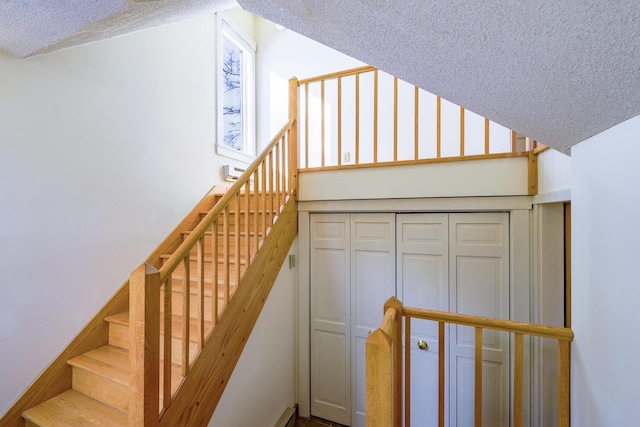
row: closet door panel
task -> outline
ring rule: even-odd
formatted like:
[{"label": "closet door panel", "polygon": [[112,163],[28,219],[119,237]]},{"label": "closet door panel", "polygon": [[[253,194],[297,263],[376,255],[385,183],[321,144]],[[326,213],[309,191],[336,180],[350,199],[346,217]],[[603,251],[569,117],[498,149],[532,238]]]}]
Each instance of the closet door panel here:
[{"label": "closet door panel", "polygon": [[[399,299],[407,306],[444,311],[448,311],[448,301],[449,297],[448,284],[449,245],[448,240],[448,214],[402,214],[397,216],[397,278]],[[420,320],[411,320],[410,350],[411,356],[411,414],[412,425],[437,426],[437,417],[438,379],[438,326],[436,322]],[[420,350],[417,344],[419,340],[425,340],[428,346],[427,350]]]},{"label": "closet door panel", "polygon": [[[473,213],[469,214],[450,214],[449,230],[450,234],[450,311],[460,313],[502,319],[509,319],[509,270],[508,213]],[[509,426],[509,334],[484,329],[482,350],[483,398],[483,425]],[[475,328],[453,325],[450,329],[450,401],[454,402],[450,411],[451,425],[462,426],[473,425],[474,410]]]},{"label": "closet door panel", "polygon": [[378,328],[382,320],[384,303],[391,297],[396,295],[395,282],[395,214],[351,214],[351,308],[352,360],[353,410],[351,427],[365,427],[365,343],[369,332]]},{"label": "closet door panel", "polygon": [[350,273],[349,242],[350,230],[349,215],[312,215],[310,224],[311,286],[311,409],[311,414],[345,424],[349,424],[351,408],[350,385],[351,360],[350,355],[351,332],[349,327],[350,317]]}]

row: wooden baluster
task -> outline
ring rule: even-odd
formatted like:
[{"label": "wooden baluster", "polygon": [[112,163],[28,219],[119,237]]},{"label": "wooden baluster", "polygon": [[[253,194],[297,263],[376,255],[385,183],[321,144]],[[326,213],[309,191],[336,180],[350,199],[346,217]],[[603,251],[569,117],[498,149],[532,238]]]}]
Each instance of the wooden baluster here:
[{"label": "wooden baluster", "polygon": [[305,85],[305,168],[309,168],[309,85],[307,82]]},{"label": "wooden baluster", "polygon": [[405,427],[410,427],[411,423],[411,348],[411,317],[405,316],[405,355],[404,385],[405,407]]},{"label": "wooden baluster", "polygon": [[460,155],[462,158],[465,154],[465,111],[463,107],[460,107]]},{"label": "wooden baluster", "polygon": [[287,173],[290,169],[287,164],[287,147],[289,146],[290,136],[290,131],[283,136],[281,155],[281,164],[282,172],[281,177],[282,181],[281,186],[282,190],[281,195],[281,200],[280,204],[282,207],[286,203],[288,191],[287,187],[288,177],[288,173]]},{"label": "wooden baluster", "polygon": [[223,311],[229,302],[230,294],[230,266],[229,262],[230,258],[229,231],[229,225],[230,217],[229,204],[224,208],[223,225],[223,231],[222,235],[223,241],[223,246],[222,269],[224,276],[223,283],[224,291]]},{"label": "wooden baluster", "polygon": [[438,427],[444,427],[445,419],[445,324],[441,320],[438,324]]},{"label": "wooden baluster", "polygon": [[211,253],[212,283],[212,324],[214,328],[217,324],[219,311],[218,307],[219,275],[217,266],[219,257],[218,220],[216,219],[212,225],[212,249]]},{"label": "wooden baluster", "polygon": [[240,244],[240,233],[241,213],[240,192],[238,191],[235,196],[235,204],[236,210],[234,226],[235,240],[234,250],[235,266],[234,274],[235,278],[234,286],[234,293],[238,287],[240,283],[241,273]]},{"label": "wooden baluster", "polygon": [[394,148],[393,153],[394,151],[394,162],[398,160],[398,78],[394,76],[394,101],[393,108],[394,134],[393,138]]},{"label": "wooden baluster", "polygon": [[414,89],[414,160],[418,160],[419,154],[419,87],[415,86]]},{"label": "wooden baluster", "polygon": [[297,183],[298,159],[298,95],[298,81],[295,77],[289,80],[290,87],[289,110],[289,117],[293,122],[289,134],[289,157],[288,161],[289,165],[289,194],[296,193]]},{"label": "wooden baluster", "polygon": [[130,289],[130,324],[129,329],[130,349],[129,353],[130,363],[130,396],[128,418],[130,426],[141,427],[159,426],[159,373],[160,303],[160,273],[148,263],[137,268],[131,275],[129,283]]},{"label": "wooden baluster", "polygon": [[490,152],[490,122],[488,118],[485,118],[484,125],[484,152],[487,156]]},{"label": "wooden baluster", "polygon": [[356,74],[355,77],[355,164],[359,164],[359,153],[360,131],[360,74]]},{"label": "wooden baluster", "polygon": [[275,215],[279,215],[279,210],[281,194],[280,189],[280,178],[281,180],[280,173],[281,173],[280,168],[280,148],[282,144],[283,139],[281,138],[275,146],[274,148],[275,154]]},{"label": "wooden baluster", "polygon": [[481,327],[475,327],[476,334],[475,341],[475,391],[474,395],[475,423],[475,427],[482,427],[482,362],[483,332]]},{"label": "wooden baluster", "polygon": [[437,147],[436,150],[437,154],[436,158],[441,158],[441,98],[437,96],[436,101],[436,143]]},{"label": "wooden baluster", "polygon": [[262,173],[261,185],[262,197],[261,209],[262,221],[262,235],[261,240],[266,239],[267,219],[268,216],[267,207],[267,162],[265,157],[261,165]]},{"label": "wooden baluster", "polygon": [[378,70],[374,70],[374,102],[373,109],[374,107],[373,128],[373,143],[374,147],[373,158],[373,162],[377,164],[378,154],[378,109],[379,87],[379,76]]},{"label": "wooden baluster", "polygon": [[271,151],[268,156],[269,161],[268,166],[269,187],[268,194],[269,221],[268,225],[270,228],[273,224],[274,216],[274,176],[273,151]]},{"label": "wooden baluster", "polygon": [[338,77],[337,86],[337,141],[338,161],[338,165],[342,165],[342,77]]},{"label": "wooden baluster", "polygon": [[190,254],[188,253],[183,260],[184,275],[183,282],[183,301],[182,324],[182,376],[186,376],[189,371],[189,354],[190,332]]},{"label": "wooden baluster", "polygon": [[524,353],[523,349],[524,337],[522,333],[515,333],[515,352],[514,361],[515,359],[514,378],[514,427],[522,427],[523,415],[523,357]]},{"label": "wooden baluster", "polygon": [[558,401],[558,427],[569,427],[570,423],[570,342],[559,338],[558,342],[559,346],[558,350],[559,350],[558,358],[559,362],[559,378]]},{"label": "wooden baluster", "polygon": [[198,240],[197,249],[197,268],[198,270],[197,283],[197,343],[199,351],[204,345],[204,338],[205,334],[204,327],[204,280],[205,258],[205,248],[204,235]]},{"label": "wooden baluster", "polygon": [[325,106],[325,80],[321,80],[321,166],[324,167],[325,165]]},{"label": "wooden baluster", "polygon": [[167,409],[171,401],[172,348],[172,282],[172,278],[170,275],[165,283],[164,302],[164,322],[163,355],[163,409]]},{"label": "wooden baluster", "polygon": [[393,390],[394,407],[393,411],[394,415],[394,427],[401,427],[403,418],[403,401],[402,397],[403,391],[402,376],[403,370],[403,354],[402,350],[403,348],[402,331],[403,327],[402,318],[402,305],[399,300],[395,300],[398,314],[394,322],[395,329],[393,337],[393,359],[394,363],[393,372],[393,378],[394,392]]},{"label": "wooden baluster", "polygon": [[[247,180],[244,191],[245,211],[246,213],[244,227],[245,242],[244,246],[245,252],[245,261],[246,259],[245,270],[250,266],[251,259],[250,242],[251,242],[250,235],[251,211],[250,200],[250,182],[251,181]],[[255,211],[253,215],[255,216]]]},{"label": "wooden baluster", "polygon": [[[253,203],[255,212],[254,215],[254,223],[253,227],[254,237],[254,253],[256,253],[259,247],[259,220],[261,216],[260,203],[259,181],[259,177],[258,168],[254,173],[253,198]],[[250,233],[247,233],[247,238],[250,239]]]}]

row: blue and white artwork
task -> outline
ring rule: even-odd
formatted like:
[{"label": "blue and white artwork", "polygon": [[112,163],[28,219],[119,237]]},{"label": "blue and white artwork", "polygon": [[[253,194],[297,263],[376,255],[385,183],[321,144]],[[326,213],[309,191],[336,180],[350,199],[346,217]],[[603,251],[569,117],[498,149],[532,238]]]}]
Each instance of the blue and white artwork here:
[{"label": "blue and white artwork", "polygon": [[223,36],[223,67],[222,71],[223,85],[223,95],[222,100],[223,106],[223,145],[238,151],[242,151],[243,147],[243,51],[237,44]]}]

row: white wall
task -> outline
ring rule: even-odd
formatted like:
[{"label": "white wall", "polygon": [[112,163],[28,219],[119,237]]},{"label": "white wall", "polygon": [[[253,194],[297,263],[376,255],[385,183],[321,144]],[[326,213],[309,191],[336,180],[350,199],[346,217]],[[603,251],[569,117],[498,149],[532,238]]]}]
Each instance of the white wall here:
[{"label": "white wall", "polygon": [[571,185],[571,157],[552,149],[550,149],[541,153],[538,157],[538,194],[551,193],[570,189]]},{"label": "white wall", "polygon": [[259,150],[268,144],[271,139],[288,119],[288,80],[294,76],[300,79],[361,66],[363,63],[312,40],[287,29],[279,31],[272,22],[257,17],[256,22],[256,41],[258,45],[256,90],[259,101],[257,114],[258,144]]},{"label": "white wall", "polygon": [[640,130],[640,115],[572,147],[572,154],[572,308],[575,339],[572,350],[572,383],[571,387],[572,425],[582,427],[640,425],[640,404],[638,358],[640,346],[636,331],[640,322],[638,265],[640,237],[638,187],[640,180],[640,146],[637,141]]},{"label": "white wall", "polygon": [[[298,267],[290,268],[286,259],[242,354],[226,387],[223,395],[209,424],[210,427],[274,426],[286,408],[294,406],[295,374],[295,346],[294,348],[296,294],[298,275]],[[297,237],[289,253],[297,255]]]},{"label": "white wall", "polygon": [[213,185],[221,181],[221,166],[226,160],[214,157],[215,129],[215,15],[207,16],[23,60],[0,57],[0,268],[2,272],[0,310],[0,413],[4,412],[37,375],[49,363],[178,222]]},{"label": "white wall", "polygon": [[[272,22],[257,18],[258,60],[257,92],[260,103],[258,113],[258,144],[264,146],[269,141],[288,119],[288,78],[295,77],[302,79],[366,65],[361,62],[289,30],[278,31]],[[379,72],[378,118],[378,161],[393,161],[393,107],[394,101],[392,76]],[[414,159],[414,86],[400,80],[398,90],[399,142],[398,159],[403,160]],[[360,162],[373,162],[373,73],[367,73],[360,78],[360,123],[359,148]],[[419,105],[419,154],[421,158],[436,157],[436,96],[421,89]],[[355,163],[355,77],[347,77],[342,80],[342,154],[349,152],[350,160],[343,163]],[[326,165],[336,165],[339,154],[337,148],[337,80],[328,80],[325,86],[325,127]],[[321,98],[320,83],[309,85],[309,167],[320,167],[321,126],[320,113]],[[443,99],[442,104],[442,156],[458,156],[460,141],[460,107]],[[484,154],[484,119],[468,110],[465,114],[465,154]],[[510,130],[492,122],[490,129],[491,153],[510,151]],[[304,131],[299,136],[301,158],[305,158]],[[302,113],[299,118],[300,130],[305,129],[305,117]],[[299,104],[304,107],[304,91],[300,91]]]},{"label": "white wall", "polygon": [[527,179],[527,159],[523,157],[517,158],[477,160],[458,162],[448,162],[425,165],[415,164],[411,165],[368,168],[342,169],[327,173],[320,171],[300,172],[300,201],[323,200],[375,199],[385,199],[439,197],[506,196],[527,195],[528,188]]}]

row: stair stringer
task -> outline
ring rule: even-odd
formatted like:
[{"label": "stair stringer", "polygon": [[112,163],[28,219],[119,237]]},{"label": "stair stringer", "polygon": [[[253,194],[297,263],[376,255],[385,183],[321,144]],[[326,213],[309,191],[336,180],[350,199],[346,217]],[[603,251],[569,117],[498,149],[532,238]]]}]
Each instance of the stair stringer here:
[{"label": "stair stringer", "polygon": [[[38,405],[72,388],[72,370],[68,363],[70,359],[107,344],[109,339],[109,326],[104,318],[129,310],[129,281],[127,280],[114,294],[110,299],[87,324],[65,347],[25,390],[16,401],[5,413],[0,419],[0,427],[22,427],[26,424],[21,414],[28,409]],[[162,261],[160,256],[165,253],[174,251],[183,242],[182,231],[194,228],[200,222],[200,212],[210,210],[224,191],[218,187],[213,187],[196,206],[154,251],[145,262],[157,268],[161,267]]]},{"label": "stair stringer", "polygon": [[205,345],[191,367],[189,373],[172,399],[171,403],[160,419],[160,427],[187,426],[206,426],[212,416],[244,348],[294,240],[298,232],[297,221],[297,202],[292,196],[284,207],[240,282],[238,289],[223,313],[218,323],[206,340]]}]

